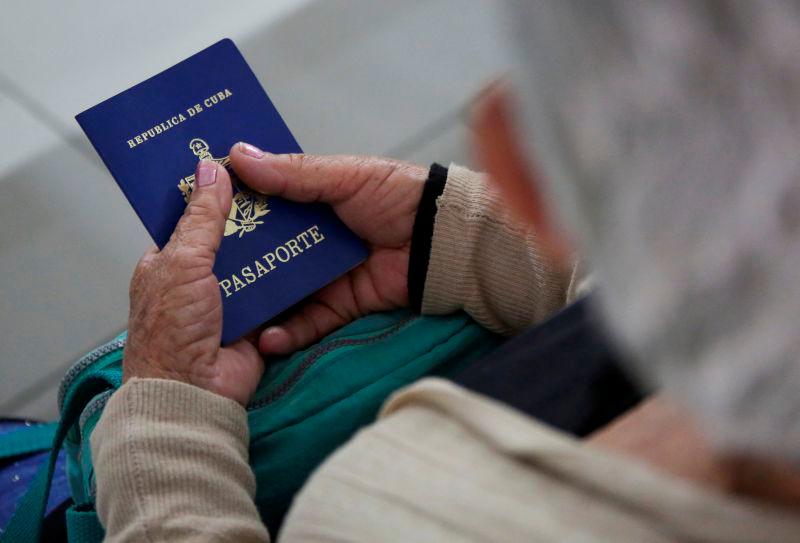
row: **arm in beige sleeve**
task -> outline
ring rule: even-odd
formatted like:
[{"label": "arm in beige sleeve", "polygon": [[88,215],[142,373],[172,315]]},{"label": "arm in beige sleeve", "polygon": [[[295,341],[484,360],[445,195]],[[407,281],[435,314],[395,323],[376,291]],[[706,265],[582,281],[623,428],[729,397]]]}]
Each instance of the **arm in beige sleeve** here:
[{"label": "arm in beige sleeve", "polygon": [[545,318],[574,298],[583,273],[577,263],[568,270],[559,269],[542,254],[534,232],[511,216],[497,192],[486,184],[485,176],[451,164],[443,193],[438,199],[431,249],[422,302],[422,312],[426,314],[444,314],[463,309],[485,327],[506,335],[514,334]]},{"label": "arm in beige sleeve", "polygon": [[156,379],[131,379],[111,397],[90,439],[97,486],[97,509],[108,542],[157,541],[183,542],[212,541],[269,542],[269,535],[254,504],[255,479],[248,463],[248,431],[246,410],[236,402],[193,386],[175,381]]}]

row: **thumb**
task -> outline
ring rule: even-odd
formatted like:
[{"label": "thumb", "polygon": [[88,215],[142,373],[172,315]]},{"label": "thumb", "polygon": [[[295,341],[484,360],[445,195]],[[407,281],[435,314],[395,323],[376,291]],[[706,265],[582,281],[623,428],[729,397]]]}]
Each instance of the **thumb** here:
[{"label": "thumb", "polygon": [[350,198],[360,190],[369,180],[384,180],[390,177],[400,166],[398,162],[376,157],[365,157],[341,155],[308,155],[295,153],[285,154],[273,154],[262,151],[248,144],[239,142],[231,149],[230,156],[233,167],[239,178],[251,188],[261,193],[278,196],[299,202],[309,202],[322,201],[334,205]]},{"label": "thumb", "polygon": [[195,180],[189,203],[165,249],[169,248],[173,250],[178,248],[196,250],[214,255],[219,247],[224,232],[225,224],[231,206],[232,192],[230,178],[225,168],[210,160],[202,160],[198,162],[195,174]]}]

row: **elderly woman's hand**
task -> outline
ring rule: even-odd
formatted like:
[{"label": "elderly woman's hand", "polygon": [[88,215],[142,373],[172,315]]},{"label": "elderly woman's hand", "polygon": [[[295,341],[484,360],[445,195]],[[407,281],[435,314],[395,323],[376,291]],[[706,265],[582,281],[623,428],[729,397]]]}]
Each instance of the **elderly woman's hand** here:
[{"label": "elderly woman's hand", "polygon": [[150,250],[141,259],[134,273],[130,289],[130,311],[128,337],[124,358],[124,381],[132,377],[173,379],[185,382],[224,396],[245,405],[251,397],[264,370],[263,362],[254,346],[243,339],[225,348],[220,348],[222,321],[222,302],[217,280],[212,271],[216,253],[221,241],[232,198],[231,182],[225,169],[212,161],[201,161],[197,166],[195,187],[189,203],[170,240],[161,251]]},{"label": "elderly woman's hand", "polygon": [[267,329],[261,335],[259,346],[263,353],[286,354],[304,347],[332,331],[365,314],[408,306],[407,276],[412,230],[428,172],[427,168],[383,158],[350,156],[318,156],[295,154],[276,155],[263,152],[245,144],[236,144],[229,154],[238,177],[252,188],[263,193],[302,202],[325,202],[331,205],[340,219],[369,245],[370,255],[364,263],[313,295],[278,324]]}]

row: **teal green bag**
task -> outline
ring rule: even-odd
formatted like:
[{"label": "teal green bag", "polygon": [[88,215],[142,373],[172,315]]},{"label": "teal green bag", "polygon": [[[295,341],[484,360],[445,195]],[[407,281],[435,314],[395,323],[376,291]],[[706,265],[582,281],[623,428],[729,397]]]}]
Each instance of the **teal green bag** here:
[{"label": "teal green bag", "polygon": [[[250,462],[257,480],[256,503],[264,521],[274,537],[293,498],[314,468],[361,427],[373,421],[384,400],[394,391],[427,375],[452,375],[477,357],[498,345],[500,338],[484,329],[463,313],[442,317],[416,316],[404,311],[371,315],[352,323],[307,349],[270,364],[248,409],[250,436]],[[95,485],[89,439],[110,396],[121,385],[121,367],[125,338],[123,334],[80,359],[64,377],[59,394],[61,418],[58,425],[39,432],[38,443],[52,435],[51,455],[17,509],[0,541],[26,542],[39,540],[43,514],[56,457],[63,443],[68,455],[68,473],[74,505],[66,512],[69,542],[100,542],[104,534],[94,509]],[[15,447],[31,449],[33,442],[23,440]]]}]

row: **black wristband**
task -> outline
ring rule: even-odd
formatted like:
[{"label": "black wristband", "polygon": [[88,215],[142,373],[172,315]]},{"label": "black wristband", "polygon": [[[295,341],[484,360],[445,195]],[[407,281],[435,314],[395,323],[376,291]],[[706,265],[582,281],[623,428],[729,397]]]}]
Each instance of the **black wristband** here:
[{"label": "black wristband", "polygon": [[412,233],[408,273],[408,291],[410,306],[416,312],[420,312],[429,262],[434,225],[437,209],[436,200],[443,193],[449,169],[435,163],[430,168],[429,175],[425,183],[422,196],[419,204]]}]

